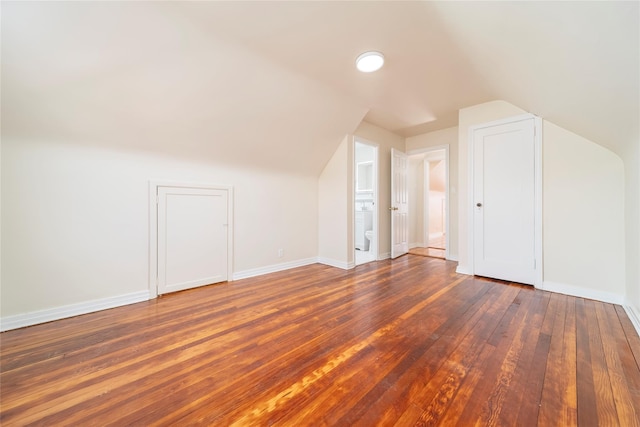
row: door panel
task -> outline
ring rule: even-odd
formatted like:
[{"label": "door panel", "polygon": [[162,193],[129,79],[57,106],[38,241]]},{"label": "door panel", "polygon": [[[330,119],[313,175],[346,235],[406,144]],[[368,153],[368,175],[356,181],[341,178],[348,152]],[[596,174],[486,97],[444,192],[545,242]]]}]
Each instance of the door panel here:
[{"label": "door panel", "polygon": [[474,274],[529,284],[535,284],[535,159],[534,119],[526,119],[521,121],[479,129],[474,132],[473,146],[474,166],[473,184],[474,206]]},{"label": "door panel", "polygon": [[408,157],[405,153],[392,149],[391,164],[391,246],[391,258],[396,258],[408,252],[409,225],[408,216],[408,189],[407,185],[408,177]]},{"label": "door panel", "polygon": [[227,281],[227,230],[227,211],[228,196],[226,190],[190,188],[158,187],[158,293],[161,294],[224,281]]}]

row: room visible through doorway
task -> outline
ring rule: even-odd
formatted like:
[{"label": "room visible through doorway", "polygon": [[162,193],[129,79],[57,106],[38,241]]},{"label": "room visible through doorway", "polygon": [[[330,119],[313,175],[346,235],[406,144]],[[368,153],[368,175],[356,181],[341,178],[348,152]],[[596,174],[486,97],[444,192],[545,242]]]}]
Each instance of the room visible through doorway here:
[{"label": "room visible through doorway", "polygon": [[409,154],[409,187],[410,247],[409,253],[417,255],[446,259],[447,254],[448,182],[448,157],[446,148],[437,148],[423,151],[419,153]]},{"label": "room visible through doorway", "polygon": [[363,140],[357,139],[354,144],[354,252],[355,266],[377,260],[378,256],[378,202],[377,198],[378,166],[378,147]]}]

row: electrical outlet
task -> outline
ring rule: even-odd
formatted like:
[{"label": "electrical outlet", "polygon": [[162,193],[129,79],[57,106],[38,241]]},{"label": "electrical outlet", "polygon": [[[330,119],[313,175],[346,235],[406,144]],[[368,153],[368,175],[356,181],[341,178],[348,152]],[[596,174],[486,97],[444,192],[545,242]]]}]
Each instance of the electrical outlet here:
[{"label": "electrical outlet", "polygon": [[284,251],[281,247],[279,250],[278,248],[278,258],[282,258],[284,255]]}]

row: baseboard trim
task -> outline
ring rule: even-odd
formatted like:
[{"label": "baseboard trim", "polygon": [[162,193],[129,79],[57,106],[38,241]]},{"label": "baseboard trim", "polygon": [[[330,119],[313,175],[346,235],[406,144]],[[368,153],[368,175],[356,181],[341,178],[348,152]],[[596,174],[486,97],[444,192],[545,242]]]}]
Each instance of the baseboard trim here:
[{"label": "baseboard trim", "polygon": [[340,261],[328,258],[321,257],[317,257],[317,262],[321,264],[330,266],[347,270],[355,268],[355,263],[353,262],[348,262]]},{"label": "baseboard trim", "polygon": [[316,258],[314,257],[277,264],[241,271],[233,273],[233,280],[238,280],[262,275],[277,272],[308,265],[318,262]]},{"label": "baseboard trim", "polygon": [[627,300],[623,306],[623,307],[634,327],[640,337],[640,312]]},{"label": "baseboard trim", "polygon": [[469,275],[473,275],[468,268],[459,264],[458,265],[456,268],[456,273],[460,274]]},{"label": "baseboard trim", "polygon": [[410,243],[408,247],[410,248],[408,249],[421,248],[426,247],[426,245],[422,242],[413,242],[415,243]]},{"label": "baseboard trim", "polygon": [[149,300],[149,291],[145,290],[123,295],[73,304],[42,310],[4,317],[0,319],[0,331],[5,331],[48,322],[85,314]]},{"label": "baseboard trim", "polygon": [[578,297],[595,300],[603,302],[621,305],[624,305],[625,300],[623,295],[589,289],[567,284],[547,281],[543,281],[542,285],[539,289],[552,292]]},{"label": "baseboard trim", "polygon": [[389,252],[385,252],[387,253],[382,253],[378,256],[377,260],[384,260],[392,258],[391,257],[391,253]]}]

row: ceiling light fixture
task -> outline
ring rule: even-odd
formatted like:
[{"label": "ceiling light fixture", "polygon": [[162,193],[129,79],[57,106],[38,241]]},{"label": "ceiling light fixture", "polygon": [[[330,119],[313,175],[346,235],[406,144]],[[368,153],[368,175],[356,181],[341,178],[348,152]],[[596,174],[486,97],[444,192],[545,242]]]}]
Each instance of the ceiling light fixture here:
[{"label": "ceiling light fixture", "polygon": [[379,70],[383,66],[384,62],[384,56],[381,52],[370,51],[360,54],[356,60],[356,65],[358,70],[362,72],[373,72]]}]

